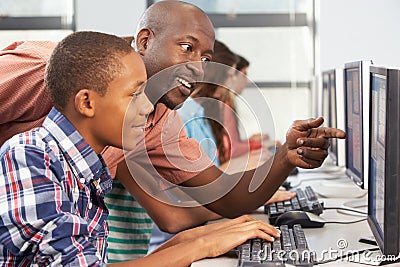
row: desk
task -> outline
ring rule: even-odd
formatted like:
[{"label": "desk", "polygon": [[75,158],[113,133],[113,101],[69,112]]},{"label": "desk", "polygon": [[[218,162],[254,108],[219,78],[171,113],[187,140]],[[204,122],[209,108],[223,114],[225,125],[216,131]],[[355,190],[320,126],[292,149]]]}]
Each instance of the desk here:
[{"label": "desk", "polygon": [[[332,256],[344,255],[352,251],[356,251],[376,247],[358,242],[360,237],[369,237],[373,235],[366,220],[361,222],[350,224],[325,224],[323,228],[304,229],[310,250],[316,252],[317,260],[328,259],[328,252],[323,252],[330,250]],[[324,177],[333,182],[334,181],[346,186],[346,192],[350,192],[354,190],[354,195],[360,196],[356,200],[362,200],[367,201],[367,197],[366,192],[362,193],[358,187],[344,175],[344,170],[327,165],[315,170],[301,170],[297,176],[292,176],[288,178],[292,185],[300,184],[299,187],[303,188],[307,185],[311,185],[316,192],[321,191],[326,195],[327,190],[324,187],[330,184],[319,177]],[[234,256],[227,256],[225,255],[220,257],[211,259],[205,259],[195,262],[190,266],[197,267],[229,267],[237,267],[237,258]],[[334,210],[325,210],[320,216],[329,221],[354,221],[362,218],[360,215],[344,214]],[[356,199],[349,197],[344,198],[342,193],[339,198],[318,196],[323,201],[325,207],[339,207],[347,202]],[[319,265],[317,266],[369,266],[361,263],[350,262],[346,258]],[[268,217],[259,210],[253,216],[268,222]],[[399,267],[400,263],[393,263],[388,266]],[[339,177],[338,179],[332,179]]]}]

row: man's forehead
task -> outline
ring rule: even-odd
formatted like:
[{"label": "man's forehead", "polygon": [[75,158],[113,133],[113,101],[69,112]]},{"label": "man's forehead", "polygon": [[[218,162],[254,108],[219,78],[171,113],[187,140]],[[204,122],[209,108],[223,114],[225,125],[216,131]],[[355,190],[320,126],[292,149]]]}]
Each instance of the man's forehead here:
[{"label": "man's forehead", "polygon": [[215,39],[215,33],[213,28],[211,24],[208,28],[206,25],[199,23],[201,22],[194,21],[189,23],[185,23],[177,21],[176,21],[172,23],[171,24],[171,28],[170,26],[171,31],[182,38],[189,39],[194,42],[206,41],[210,41],[213,43]]}]

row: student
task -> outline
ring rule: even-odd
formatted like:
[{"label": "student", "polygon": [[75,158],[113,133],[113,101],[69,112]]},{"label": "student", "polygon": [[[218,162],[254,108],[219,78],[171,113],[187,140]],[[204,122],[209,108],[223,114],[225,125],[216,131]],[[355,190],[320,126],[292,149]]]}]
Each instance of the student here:
[{"label": "student", "polygon": [[[221,86],[210,96],[221,102],[219,113],[221,113],[220,117],[223,122],[223,127],[215,122],[210,122],[215,136],[220,136],[216,140],[219,153],[219,157],[221,164],[221,169],[226,170],[230,164],[230,159],[240,157],[239,161],[245,161],[247,157],[248,164],[247,168],[254,168],[264,161],[271,157],[272,155],[268,148],[275,147],[275,144],[267,143],[267,139],[260,136],[260,134],[255,135],[248,139],[242,139],[240,135],[238,126],[239,120],[237,113],[236,100],[236,96],[242,93],[243,90],[249,83],[247,76],[247,70],[249,66],[249,62],[244,58],[242,56],[236,55],[238,59],[235,72],[231,75],[229,83],[231,85],[224,87]],[[260,154],[262,146],[265,150]]]},{"label": "student", "polygon": [[[173,233],[201,224],[215,217],[214,211],[225,217],[231,217],[250,212],[267,201],[294,167],[314,168],[320,166],[327,155],[328,138],[332,137],[345,138],[344,132],[334,129],[317,127],[322,123],[322,119],[296,121],[288,131],[286,142],[276,156],[274,161],[262,166],[255,170],[247,171],[238,175],[226,175],[212,165],[207,156],[197,149],[198,143],[181,132],[182,124],[175,112],[170,110],[181,105],[195,86],[187,88],[186,83],[198,80],[203,72],[201,61],[212,60],[214,37],[214,32],[211,22],[203,11],[188,3],[173,1],[162,1],[156,3],[146,10],[139,23],[133,46],[144,60],[150,85],[146,91],[155,107],[154,112],[150,115],[145,132],[146,150],[141,147],[125,156],[134,160],[126,163],[123,151],[110,147],[102,153],[109,167],[111,175],[119,179],[113,181],[114,186],[111,193],[117,193],[122,199],[131,194],[145,209],[161,229]],[[148,191],[142,183],[153,179],[158,176],[173,183],[192,188],[207,184],[219,178],[229,180],[240,179],[239,183],[222,198],[209,202],[209,198],[204,199],[202,194],[194,196],[203,206],[185,208],[171,205],[160,190],[151,196],[145,191]],[[124,225],[119,237],[115,238],[121,246],[133,246],[132,242],[124,242],[127,232],[134,231],[140,223],[134,210],[127,204],[119,205],[114,197],[111,202],[121,209],[114,209],[113,220],[108,223],[118,225],[123,221]],[[173,89],[168,91],[170,83],[164,80],[156,82],[154,78],[159,71],[179,64],[180,71],[178,77],[171,73],[164,77],[170,77]],[[249,193],[248,188],[254,174],[263,181],[256,191]],[[150,160],[145,161],[137,156],[146,154]],[[135,249],[123,249],[128,254]],[[189,82],[181,79],[184,73]],[[194,164],[186,159],[197,159]],[[135,169],[135,178],[129,171]],[[41,119],[35,116],[32,121]],[[225,193],[224,189],[217,193]],[[238,199],[242,202],[234,201]]]},{"label": "student", "polygon": [[[237,95],[241,95],[244,89],[249,85],[248,70],[250,66],[250,62],[247,59],[240,55],[237,55],[239,59],[239,60],[236,66],[236,70],[237,70],[234,83],[232,87],[234,94],[232,97],[233,103],[232,103],[236,111],[235,102],[235,98]],[[261,135],[260,133],[256,133],[249,138],[249,142],[259,143],[267,144],[267,146],[271,146],[271,145],[279,147],[281,142],[277,141],[273,143],[269,140],[269,136],[267,134]],[[234,144],[231,145],[234,146]],[[237,129],[237,124],[236,127]]]},{"label": "student", "polygon": [[[104,266],[107,262],[105,252],[108,232],[107,221],[108,212],[104,202],[104,196],[111,188],[112,179],[100,153],[106,146],[122,147],[122,132],[135,142],[131,143],[132,147],[136,145],[136,140],[141,137],[147,116],[154,108],[143,93],[146,76],[145,67],[139,55],[124,41],[116,36],[93,32],[78,32],[70,35],[61,41],[53,52],[46,72],[45,81],[54,105],[41,127],[12,137],[1,147],[0,162],[0,202],[2,203],[0,227],[0,260],[7,265],[18,266],[35,264],[42,266]],[[131,262],[131,266],[186,266],[199,258],[216,256],[225,252],[251,237],[257,237],[272,240],[271,236],[278,237],[280,233],[271,226],[248,217],[242,217],[237,220],[192,230],[184,233],[155,253],[144,259]],[[129,122],[128,130],[124,129],[123,122]],[[220,227],[226,227],[231,230],[221,230]],[[218,233],[208,234],[216,229]],[[113,109],[111,114],[106,107]]]}]

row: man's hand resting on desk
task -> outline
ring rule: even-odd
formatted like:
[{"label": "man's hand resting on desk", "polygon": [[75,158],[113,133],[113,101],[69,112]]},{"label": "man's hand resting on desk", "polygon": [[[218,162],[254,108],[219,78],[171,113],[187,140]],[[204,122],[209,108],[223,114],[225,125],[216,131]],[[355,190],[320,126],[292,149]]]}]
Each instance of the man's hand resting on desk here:
[{"label": "man's hand resting on desk", "polygon": [[328,154],[329,138],[343,138],[347,137],[344,131],[335,128],[319,127],[323,122],[325,120],[321,117],[307,120],[298,120],[294,122],[288,131],[286,137],[286,142],[283,146],[287,151],[287,157],[290,163],[299,167],[308,169],[320,167]]},{"label": "man's hand resting on desk", "polygon": [[223,254],[250,239],[255,238],[261,238],[272,242],[276,238],[280,237],[280,231],[271,225],[247,215],[245,215],[237,218],[194,228],[181,232],[172,239],[161,246],[156,251],[162,250],[174,245],[186,242],[192,242],[195,240],[199,240],[199,248],[202,254],[200,258],[215,257]]}]

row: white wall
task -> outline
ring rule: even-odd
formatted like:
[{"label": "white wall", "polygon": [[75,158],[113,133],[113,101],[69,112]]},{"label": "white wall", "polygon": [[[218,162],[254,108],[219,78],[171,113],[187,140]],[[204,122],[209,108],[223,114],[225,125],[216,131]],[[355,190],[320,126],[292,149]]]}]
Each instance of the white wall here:
[{"label": "white wall", "polygon": [[379,65],[400,66],[400,1],[396,0],[320,0],[320,21],[319,26],[321,65],[322,70],[338,67],[343,67],[344,63],[364,59],[372,59],[375,65]]},{"label": "white wall", "polygon": [[141,15],[146,8],[146,0],[116,0],[112,1],[108,0],[76,0],[76,22],[77,30],[92,30],[104,32],[121,36],[126,36],[133,35],[135,32],[137,24]]}]

